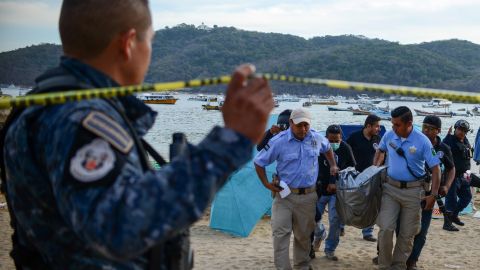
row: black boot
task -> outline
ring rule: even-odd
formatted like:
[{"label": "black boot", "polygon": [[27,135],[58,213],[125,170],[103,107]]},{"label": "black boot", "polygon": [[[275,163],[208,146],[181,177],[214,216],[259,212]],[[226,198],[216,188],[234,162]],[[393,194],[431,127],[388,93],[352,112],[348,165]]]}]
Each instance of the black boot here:
[{"label": "black boot", "polygon": [[406,265],[407,266],[406,270],[416,270],[418,269],[416,265],[416,261],[413,261],[407,260]]},{"label": "black boot", "polygon": [[451,214],[447,212],[447,213],[444,214],[444,222],[443,229],[449,231],[459,231],[459,229],[453,225],[450,219]]},{"label": "black boot", "polygon": [[464,226],[465,225],[464,222],[460,221],[459,216],[458,218],[458,214],[456,215],[455,216],[452,212],[452,215],[449,217],[450,221],[460,226]]}]

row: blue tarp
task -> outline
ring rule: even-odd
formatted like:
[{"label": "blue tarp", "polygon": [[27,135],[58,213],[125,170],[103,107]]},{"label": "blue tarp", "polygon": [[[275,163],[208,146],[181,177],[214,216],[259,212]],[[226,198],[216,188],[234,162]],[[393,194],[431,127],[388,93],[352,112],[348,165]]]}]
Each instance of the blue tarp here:
[{"label": "blue tarp", "polygon": [[[247,237],[264,214],[270,210],[272,203],[272,199],[270,190],[266,189],[261,182],[256,173],[252,159],[244,167],[233,174],[224,186],[216,195],[212,204],[210,219],[210,228],[241,237]],[[272,174],[275,172],[276,162],[265,168],[270,182]],[[277,122],[278,115],[272,115],[269,120],[268,127]],[[258,152],[254,149],[253,156]]]}]

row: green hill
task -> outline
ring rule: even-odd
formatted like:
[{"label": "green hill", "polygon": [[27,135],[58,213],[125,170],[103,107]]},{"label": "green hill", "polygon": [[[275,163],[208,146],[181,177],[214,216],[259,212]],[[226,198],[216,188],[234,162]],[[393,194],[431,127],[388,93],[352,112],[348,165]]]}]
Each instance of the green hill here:
[{"label": "green hill", "polygon": [[[480,45],[456,39],[409,45],[403,45],[393,42],[350,35],[317,37],[308,39],[290,35],[244,31],[229,27],[202,28],[183,24],[178,26],[157,31],[154,39],[152,61],[146,80],[150,82],[180,80],[229,74],[237,65],[247,62],[254,63],[260,72],[272,72],[300,76],[417,86],[446,88],[459,90],[480,91]],[[0,53],[0,83],[10,83],[31,85],[34,79],[43,70],[56,64],[61,54],[61,47],[57,45],[43,44],[7,52]],[[279,85],[279,91],[292,87]]]}]

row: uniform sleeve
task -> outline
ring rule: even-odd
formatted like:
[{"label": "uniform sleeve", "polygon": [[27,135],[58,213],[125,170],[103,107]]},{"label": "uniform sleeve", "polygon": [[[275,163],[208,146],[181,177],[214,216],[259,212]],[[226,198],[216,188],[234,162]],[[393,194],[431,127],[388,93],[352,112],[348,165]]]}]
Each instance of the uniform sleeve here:
[{"label": "uniform sleeve", "polygon": [[268,130],[267,130],[264,135],[263,139],[262,140],[257,146],[257,151],[261,151],[267,144],[269,141],[273,136],[273,134]]},{"label": "uniform sleeve", "polygon": [[331,146],[328,140],[325,138],[321,136],[319,136],[320,138],[320,146],[319,144],[320,150],[320,154],[328,152],[331,148]]},{"label": "uniform sleeve", "polygon": [[[254,159],[254,163],[259,166],[261,167],[265,167],[269,165],[274,162],[277,158],[278,149],[277,145],[280,138],[275,138],[274,140],[270,140],[265,146],[256,156]],[[280,136],[282,135],[278,135],[276,136]]]},{"label": "uniform sleeve", "polygon": [[[86,111],[76,111],[59,119],[45,131],[52,147],[43,153],[44,163],[48,171],[58,209],[65,221],[89,247],[110,258],[123,259],[131,258],[143,253],[149,248],[166,240],[177,232],[186,228],[199,219],[215,194],[222,186],[229,175],[250,159],[253,145],[248,139],[229,129],[215,127],[198,146],[190,145],[187,153],[176,157],[172,162],[157,171],[151,170],[145,171],[141,169],[138,150],[135,145],[128,153],[123,153],[94,134],[84,129],[80,122],[90,112]],[[54,132],[60,129],[64,132]]]},{"label": "uniform sleeve", "polygon": [[389,135],[389,133],[386,133],[382,138],[380,141],[378,148],[380,150],[383,152],[387,152],[387,142]]},{"label": "uniform sleeve", "polygon": [[440,160],[436,154],[434,149],[430,141],[425,137],[424,140],[423,146],[423,150],[422,154],[429,168],[431,168],[439,164],[440,162]]},{"label": "uniform sleeve", "polygon": [[443,150],[444,151],[444,155],[442,159],[442,163],[444,164],[446,170],[449,171],[454,167],[453,156],[453,155],[449,146],[445,144],[443,145],[445,146]]}]

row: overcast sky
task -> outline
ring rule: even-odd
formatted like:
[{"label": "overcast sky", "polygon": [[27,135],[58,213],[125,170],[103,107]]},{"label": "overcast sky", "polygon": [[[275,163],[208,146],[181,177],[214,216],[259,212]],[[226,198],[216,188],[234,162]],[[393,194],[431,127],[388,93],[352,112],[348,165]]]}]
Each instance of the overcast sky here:
[{"label": "overcast sky", "polygon": [[[206,25],[233,26],[240,29],[291,34],[308,38],[317,36],[352,34],[409,44],[454,38],[468,40],[480,45],[480,0],[315,0],[297,0],[293,1],[271,0],[241,1],[197,0],[150,0],[156,30],[182,23],[200,25],[203,21]],[[41,43],[60,43],[57,27],[61,0],[0,0],[0,52]]]}]

